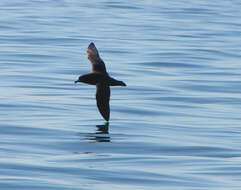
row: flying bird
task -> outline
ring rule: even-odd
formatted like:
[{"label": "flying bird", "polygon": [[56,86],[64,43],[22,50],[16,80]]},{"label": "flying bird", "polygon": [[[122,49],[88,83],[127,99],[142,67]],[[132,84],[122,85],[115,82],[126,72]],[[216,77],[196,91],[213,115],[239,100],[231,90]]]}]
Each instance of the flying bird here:
[{"label": "flying bird", "polygon": [[96,85],[96,100],[98,109],[101,114],[106,121],[109,121],[110,113],[110,108],[109,104],[110,98],[110,86],[126,86],[126,84],[122,81],[117,80],[109,76],[109,74],[107,73],[104,61],[100,58],[98,51],[93,42],[89,44],[89,45],[86,52],[89,60],[91,62],[92,66],[92,70],[90,73],[82,75],[74,82],[76,83],[80,82],[85,83],[92,85]]}]

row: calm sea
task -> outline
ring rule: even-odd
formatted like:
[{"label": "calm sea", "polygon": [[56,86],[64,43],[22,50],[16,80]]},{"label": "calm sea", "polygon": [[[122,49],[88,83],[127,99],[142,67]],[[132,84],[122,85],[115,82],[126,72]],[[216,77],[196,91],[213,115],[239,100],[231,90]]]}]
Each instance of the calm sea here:
[{"label": "calm sea", "polygon": [[[126,1],[92,0],[88,1],[68,0],[0,0],[0,7],[0,182],[0,190],[104,190],[108,189],[143,190],[240,190],[241,186],[241,33],[241,4],[240,0],[220,1],[216,0]],[[95,95],[95,86],[74,83],[78,76],[90,71],[91,66],[86,56],[86,49],[91,41],[97,46],[111,76],[126,83],[128,87],[111,87],[111,120],[107,125],[96,108]]]}]

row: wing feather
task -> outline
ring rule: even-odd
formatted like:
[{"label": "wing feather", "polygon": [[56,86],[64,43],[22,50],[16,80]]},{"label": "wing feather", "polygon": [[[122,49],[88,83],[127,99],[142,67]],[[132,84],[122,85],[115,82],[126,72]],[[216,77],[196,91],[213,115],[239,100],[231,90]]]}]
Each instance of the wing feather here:
[{"label": "wing feather", "polygon": [[86,52],[89,60],[90,60],[90,61],[92,65],[92,72],[95,72],[106,73],[106,69],[105,65],[103,61],[100,57],[98,51],[93,42],[91,43],[90,43],[88,47]]},{"label": "wing feather", "polygon": [[99,111],[103,117],[106,121],[109,121],[110,113],[109,101],[110,99],[110,89],[109,85],[108,85],[104,83],[97,83],[96,86],[96,96],[97,106],[99,110]]}]

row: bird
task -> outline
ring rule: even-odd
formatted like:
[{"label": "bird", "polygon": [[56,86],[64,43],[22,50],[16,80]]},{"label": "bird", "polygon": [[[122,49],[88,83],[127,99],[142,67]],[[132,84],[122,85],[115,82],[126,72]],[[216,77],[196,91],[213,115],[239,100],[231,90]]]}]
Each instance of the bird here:
[{"label": "bird", "polygon": [[79,83],[80,82],[92,85],[96,85],[96,101],[98,109],[103,118],[108,122],[110,117],[110,107],[109,103],[110,99],[110,86],[128,86],[122,81],[120,81],[113,78],[107,73],[104,61],[102,60],[96,47],[94,43],[92,42],[91,42],[88,47],[86,52],[89,60],[92,65],[92,71],[89,73],[79,76],[78,80],[75,81],[75,83]]}]

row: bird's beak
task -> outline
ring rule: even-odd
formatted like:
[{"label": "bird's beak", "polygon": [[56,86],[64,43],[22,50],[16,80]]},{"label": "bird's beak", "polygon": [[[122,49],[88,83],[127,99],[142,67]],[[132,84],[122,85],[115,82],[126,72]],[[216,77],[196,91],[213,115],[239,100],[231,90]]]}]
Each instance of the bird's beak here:
[{"label": "bird's beak", "polygon": [[79,80],[77,80],[76,79],[75,84],[79,82]]}]

